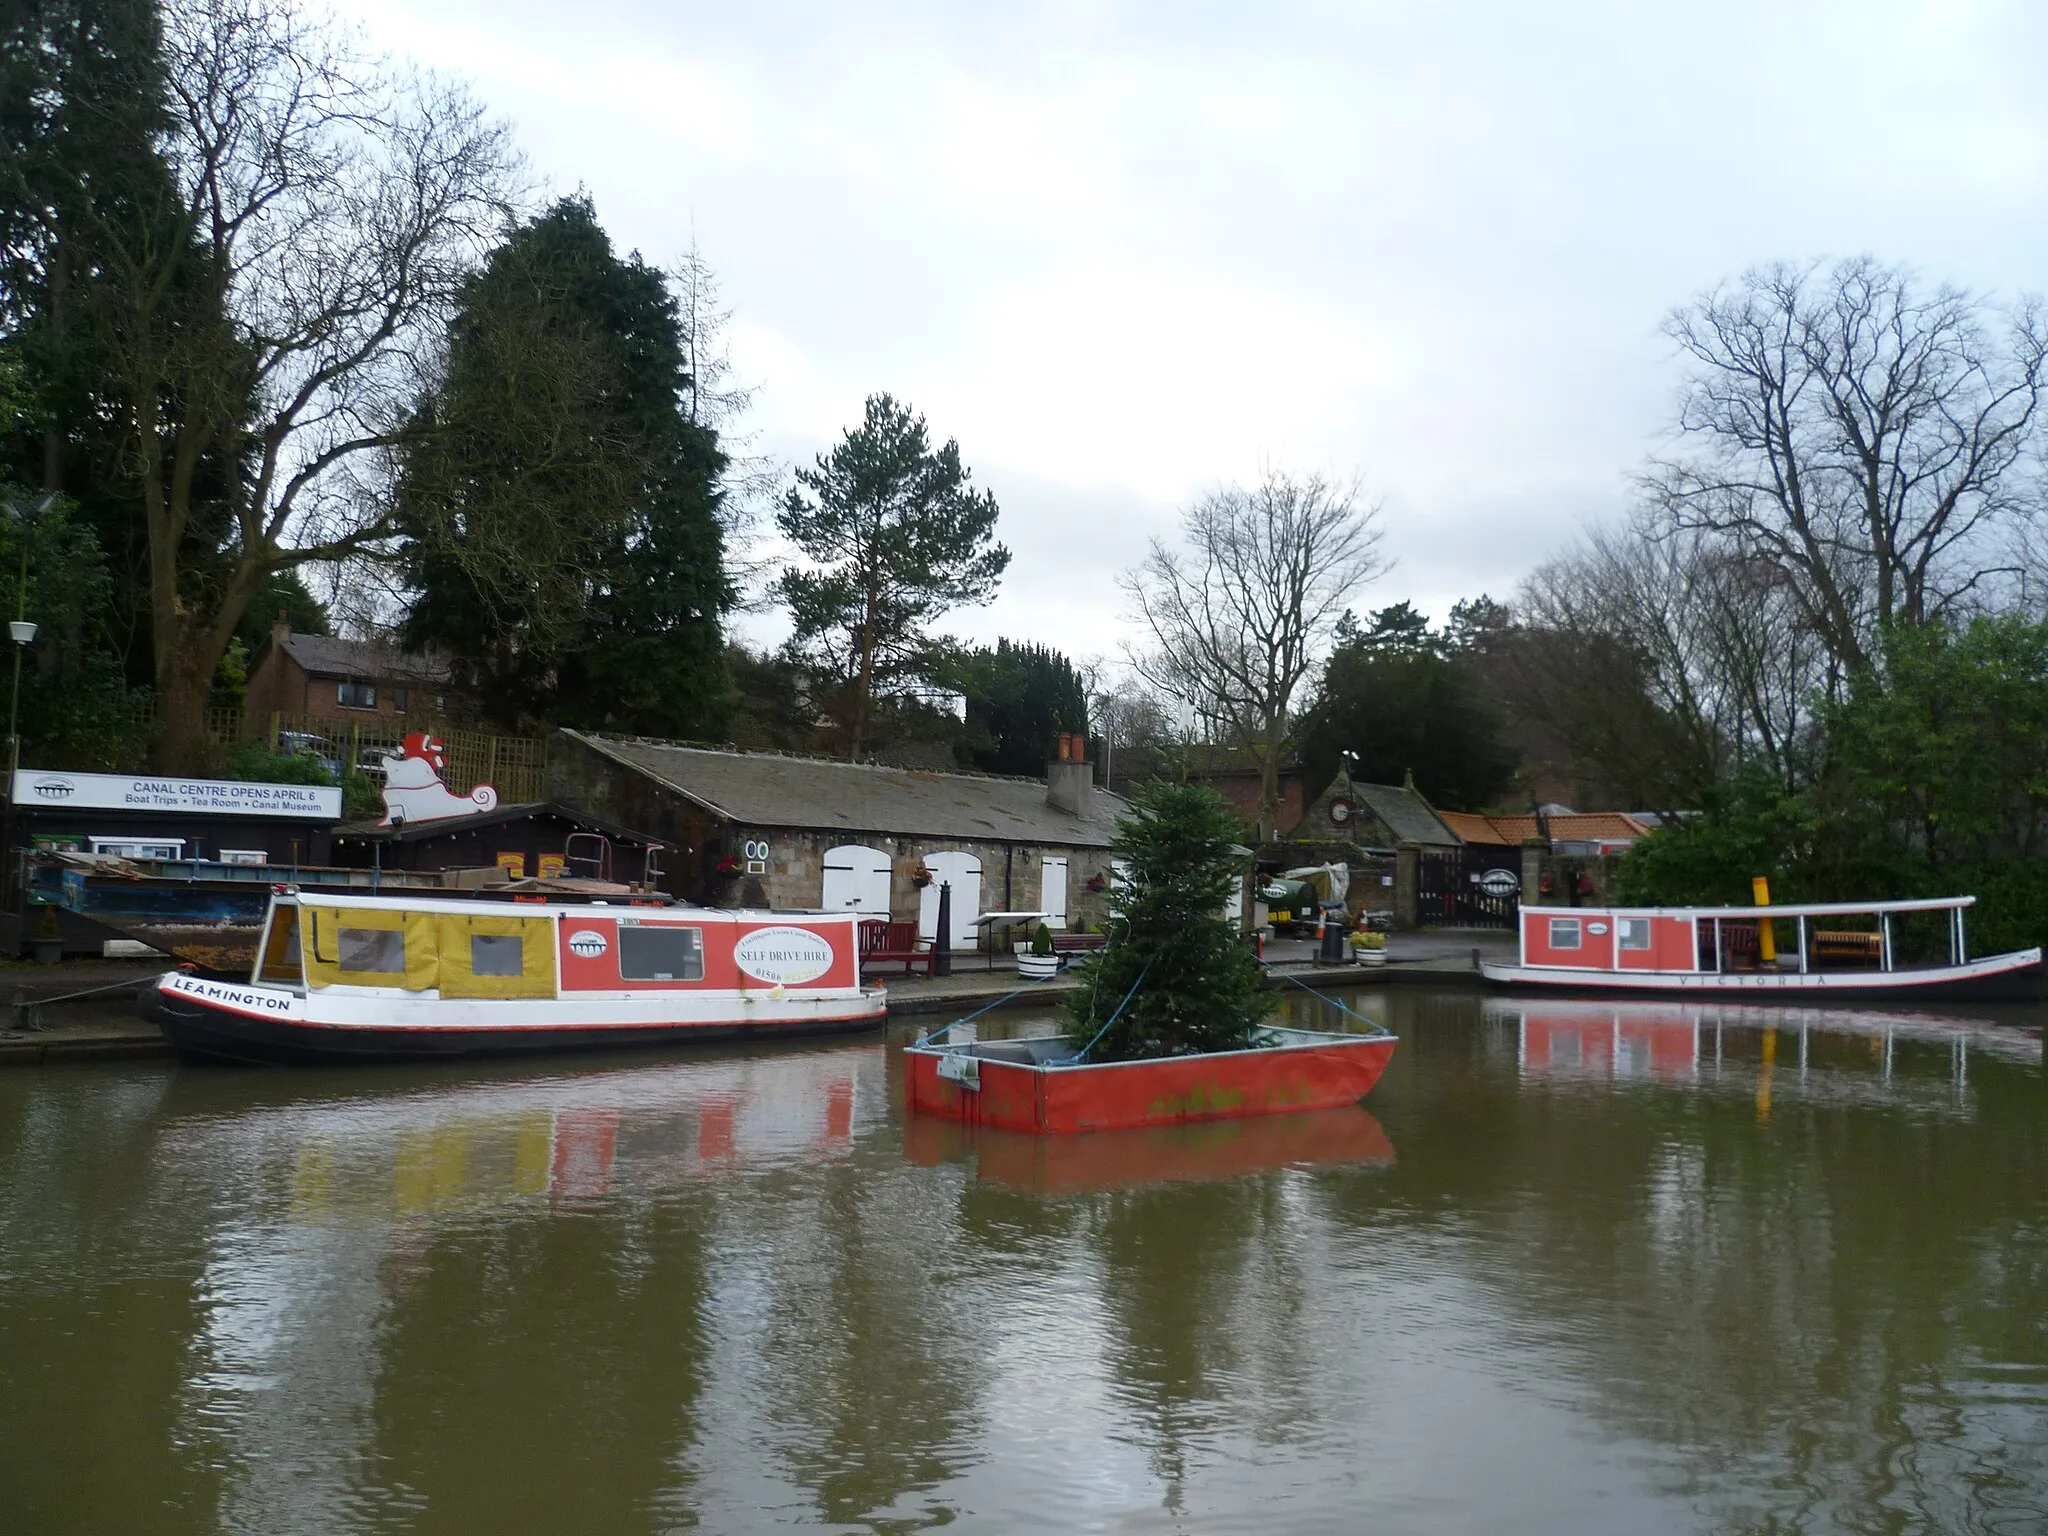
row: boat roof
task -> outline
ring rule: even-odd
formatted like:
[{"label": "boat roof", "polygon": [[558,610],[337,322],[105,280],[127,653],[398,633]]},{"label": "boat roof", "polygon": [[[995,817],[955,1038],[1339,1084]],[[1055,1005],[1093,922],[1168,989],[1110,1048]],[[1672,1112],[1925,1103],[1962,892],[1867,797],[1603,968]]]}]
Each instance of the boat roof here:
[{"label": "boat roof", "polygon": [[1520,910],[1526,914],[1563,917],[1595,915],[1663,916],[1689,918],[1788,918],[1818,916],[1868,915],[1961,909],[1974,905],[1977,898],[1973,895],[1946,897],[1854,902],[1771,904],[1767,906],[1653,906],[1555,907],[1523,906]]},{"label": "boat roof", "polygon": [[856,919],[866,915],[856,912],[801,912],[697,907],[626,899],[558,902],[528,900],[513,901],[467,894],[425,895],[415,891],[384,893],[352,888],[313,890],[287,888],[275,892],[274,901],[314,908],[351,908],[475,915],[481,910],[494,910],[506,916],[542,916],[558,913],[586,916],[626,914],[641,918],[658,914],[683,917],[692,922],[770,922],[799,920],[813,922],[824,919]]}]

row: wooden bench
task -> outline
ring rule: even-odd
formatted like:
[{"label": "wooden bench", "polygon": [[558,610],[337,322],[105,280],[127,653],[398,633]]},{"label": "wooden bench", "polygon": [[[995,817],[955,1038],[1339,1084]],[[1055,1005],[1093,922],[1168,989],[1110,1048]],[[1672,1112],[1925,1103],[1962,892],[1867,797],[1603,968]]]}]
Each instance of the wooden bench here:
[{"label": "wooden bench", "polygon": [[901,963],[907,976],[921,967],[928,976],[934,975],[935,950],[920,947],[916,922],[897,922],[874,919],[859,923],[860,949],[860,967],[864,971],[872,965],[883,963]]},{"label": "wooden bench", "polygon": [[1056,933],[1051,936],[1054,954],[1082,953],[1106,947],[1108,936],[1100,934],[1066,933]]},{"label": "wooden bench", "polygon": [[1837,962],[1876,965],[1882,964],[1883,942],[1880,933],[1855,931],[1817,931],[1811,934],[1815,961],[1819,963]]}]

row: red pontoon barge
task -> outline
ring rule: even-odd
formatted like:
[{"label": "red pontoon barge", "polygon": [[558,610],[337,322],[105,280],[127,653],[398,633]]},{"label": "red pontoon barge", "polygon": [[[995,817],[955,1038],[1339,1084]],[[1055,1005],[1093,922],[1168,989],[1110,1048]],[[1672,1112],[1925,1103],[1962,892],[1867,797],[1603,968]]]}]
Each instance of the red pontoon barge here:
[{"label": "red pontoon barge", "polygon": [[907,1099],[912,1111],[1037,1134],[1098,1131],[1331,1108],[1358,1103],[1380,1079],[1397,1041],[1392,1033],[1344,1034],[1265,1027],[1256,1048],[1114,1063],[1074,1061],[1075,1043],[1064,1037],[940,1044],[922,1041],[905,1049]]},{"label": "red pontoon barge", "polygon": [[[1975,897],[1956,897],[1857,903],[1818,903],[1739,907],[1633,908],[1521,908],[1519,960],[1513,964],[1481,962],[1484,978],[1501,986],[1586,992],[1820,1000],[2037,1000],[2043,995],[2042,950],[2035,948],[1972,960],[1967,951],[1965,913]],[[1895,930],[1902,915],[1912,917],[1927,939],[1945,930],[1946,960],[1920,962],[1901,959]],[[1777,944],[1789,934],[1793,942],[1780,952]]]},{"label": "red pontoon barge", "polygon": [[788,914],[597,902],[495,901],[419,895],[330,894],[281,889],[273,897],[252,971],[245,983],[173,971],[142,995],[142,1007],[177,1048],[190,1054],[247,1061],[317,1062],[445,1058],[811,1034],[880,1026],[887,1006],[883,990],[859,981],[856,914]]}]

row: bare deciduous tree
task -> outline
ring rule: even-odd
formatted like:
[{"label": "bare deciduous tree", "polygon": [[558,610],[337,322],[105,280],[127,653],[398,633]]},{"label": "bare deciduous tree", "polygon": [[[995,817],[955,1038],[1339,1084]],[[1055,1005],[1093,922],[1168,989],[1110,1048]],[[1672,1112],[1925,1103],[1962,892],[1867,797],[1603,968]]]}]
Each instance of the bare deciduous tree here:
[{"label": "bare deciduous tree", "polygon": [[758,553],[759,528],[780,501],[787,474],[774,456],[756,451],[757,433],[739,429],[740,420],[751,407],[760,386],[739,383],[727,336],[734,312],[724,304],[721,282],[692,231],[691,241],[666,272],[676,298],[683,346],[691,381],[682,407],[688,419],[717,431],[728,463],[720,478],[719,516],[725,533],[727,564],[742,592],[741,605],[752,609],[766,606],[770,564]]},{"label": "bare deciduous tree", "polygon": [[1811,702],[1838,674],[1773,564],[1738,552],[1717,535],[1670,530],[1648,512],[1627,526],[1592,531],[1572,551],[1533,572],[1518,594],[1505,693],[1516,715],[1571,760],[1576,774],[1598,773],[1603,788],[1653,810],[1684,809],[1736,761],[1762,761],[1789,784],[1802,772]]},{"label": "bare deciduous tree", "polygon": [[1881,624],[1933,620],[1971,600],[1998,571],[2010,569],[2008,537],[2042,505],[2038,465],[2029,451],[2036,435],[2048,348],[2048,324],[2031,304],[2004,311],[1955,288],[1924,289],[1910,272],[1864,257],[1828,268],[1777,266],[1760,269],[1674,313],[1666,328],[1692,366],[1680,413],[1680,454],[1653,465],[1644,482],[1648,500],[1672,529],[1716,534],[1726,549],[1771,566],[1811,632],[1846,666],[1869,665]]},{"label": "bare deciduous tree", "polygon": [[191,769],[203,753],[202,711],[214,670],[250,598],[273,571],[361,554],[390,534],[381,481],[385,454],[401,436],[449,302],[481,250],[502,227],[512,159],[504,134],[456,87],[364,54],[344,31],[286,0],[174,0],[164,12],[172,202],[156,217],[96,231],[105,259],[98,316],[124,402],[133,471],[147,515],[156,678],[165,725],[155,750],[162,766]]},{"label": "bare deciduous tree", "polygon": [[1379,552],[1378,506],[1364,503],[1360,483],[1268,470],[1254,488],[1230,486],[1203,497],[1184,513],[1182,549],[1154,540],[1147,558],[1121,581],[1148,642],[1132,662],[1145,681],[1183,702],[1226,741],[1250,753],[1261,769],[1260,837],[1275,836],[1280,762],[1291,737],[1293,697],[1327,646],[1336,625],[1356,591],[1387,567]]}]

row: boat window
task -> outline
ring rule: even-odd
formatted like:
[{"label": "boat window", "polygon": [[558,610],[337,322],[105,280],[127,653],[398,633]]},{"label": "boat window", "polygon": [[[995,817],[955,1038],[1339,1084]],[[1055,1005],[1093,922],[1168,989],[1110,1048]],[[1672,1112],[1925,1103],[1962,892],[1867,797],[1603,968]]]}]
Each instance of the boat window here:
[{"label": "boat window", "polygon": [[406,969],[403,931],[393,929],[374,929],[341,927],[338,936],[339,969],[344,972],[404,975]]},{"label": "boat window", "polygon": [[700,928],[668,925],[623,925],[618,929],[620,974],[626,980],[696,981],[703,979],[704,969]]},{"label": "boat window", "polygon": [[1651,921],[1646,918],[1621,918],[1619,922],[1619,945],[1622,950],[1648,951],[1651,947]]},{"label": "boat window", "polygon": [[471,961],[470,970],[472,975],[510,977],[522,975],[524,942],[519,934],[472,934],[470,938]]},{"label": "boat window", "polygon": [[286,906],[277,909],[272,920],[270,932],[257,979],[263,981],[299,982],[304,978],[300,947],[297,906]]},{"label": "boat window", "polygon": [[1554,949],[1578,949],[1581,945],[1581,924],[1578,918],[1553,918],[1550,922],[1549,946]]}]

